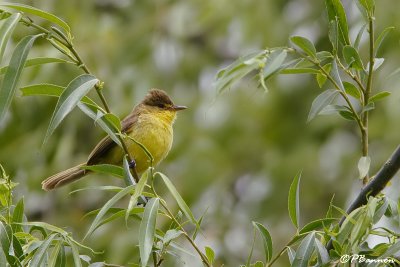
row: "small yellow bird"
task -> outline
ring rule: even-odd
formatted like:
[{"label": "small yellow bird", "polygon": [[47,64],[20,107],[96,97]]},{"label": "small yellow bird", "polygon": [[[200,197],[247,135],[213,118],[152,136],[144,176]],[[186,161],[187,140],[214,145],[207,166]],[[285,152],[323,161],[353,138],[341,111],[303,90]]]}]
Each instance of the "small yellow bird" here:
[{"label": "small yellow bird", "polygon": [[[156,165],[166,157],[171,148],[173,140],[173,130],[172,126],[176,117],[176,112],[188,108],[185,106],[179,106],[174,104],[171,99],[163,90],[155,89],[151,89],[142,102],[135,106],[131,113],[122,120],[122,131],[146,147],[154,159],[153,164]],[[91,172],[82,168],[82,167],[91,165],[104,164],[122,165],[122,161],[124,156],[124,152],[111,138],[107,136],[98,143],[91,153],[86,163],[83,163],[49,177],[42,182],[42,188],[47,191],[54,189],[79,179]],[[139,174],[145,171],[150,165],[150,161],[143,149],[137,144],[131,140],[125,140],[129,152],[135,160],[137,173]]]}]

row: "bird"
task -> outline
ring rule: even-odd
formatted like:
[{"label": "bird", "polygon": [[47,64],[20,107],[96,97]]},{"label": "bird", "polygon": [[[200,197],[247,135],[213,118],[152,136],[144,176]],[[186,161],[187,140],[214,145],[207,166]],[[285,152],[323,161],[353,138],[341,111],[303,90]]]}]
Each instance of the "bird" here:
[{"label": "bird", "polygon": [[[134,107],[130,114],[123,119],[121,123],[122,127],[121,132],[127,135],[144,146],[150,153],[153,158],[152,166],[155,166],[163,160],[167,155],[171,148],[173,140],[173,125],[176,118],[177,112],[188,108],[185,106],[175,105],[171,99],[165,91],[158,89],[151,89],[141,102]],[[92,171],[84,169],[85,166],[103,164],[122,165],[123,159],[125,153],[122,148],[118,145],[107,135],[94,148],[90,154],[87,161],[68,169],[55,174],[43,180],[42,187],[46,192],[60,187],[75,181],[84,177]],[[125,138],[124,141],[129,152],[135,161],[136,170],[139,175],[149,168],[151,164],[149,157],[146,153],[143,148],[129,138]]]}]

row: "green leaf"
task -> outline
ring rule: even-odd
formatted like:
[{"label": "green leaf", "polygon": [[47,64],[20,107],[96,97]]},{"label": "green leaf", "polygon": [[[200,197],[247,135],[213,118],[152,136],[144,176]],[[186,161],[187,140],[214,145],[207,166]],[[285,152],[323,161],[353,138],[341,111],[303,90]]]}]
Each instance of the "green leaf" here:
[{"label": "green leaf", "polygon": [[360,10],[363,14],[367,16],[367,18],[372,17],[374,13],[375,8],[375,4],[374,0],[357,0],[357,3]]},{"label": "green leaf", "polygon": [[308,263],[311,258],[313,252],[315,248],[315,234],[316,233],[312,232],[305,237],[300,244],[297,250],[293,261],[292,266],[301,267],[309,267]]},{"label": "green leaf", "polygon": [[59,241],[54,247],[52,251],[50,256],[49,257],[48,266],[46,267],[58,267],[61,265],[57,265],[57,261],[59,257],[60,252],[62,248],[62,245]]},{"label": "green leaf", "polygon": [[327,264],[330,262],[330,258],[327,250],[321,242],[320,242],[316,237],[314,241],[315,242],[316,252],[317,250],[318,254],[319,263],[322,265]]},{"label": "green leaf", "polygon": [[336,240],[341,247],[347,239],[348,240],[353,230],[355,224],[360,218],[361,213],[363,212],[363,208],[358,208],[345,217],[346,218],[341,226],[338,234],[336,238]]},{"label": "green leaf", "polygon": [[[381,67],[384,62],[384,58],[375,58],[374,60],[373,71],[375,71],[380,67]],[[370,64],[368,61],[366,69],[367,68],[369,71],[369,64]]]},{"label": "green leaf", "polygon": [[368,156],[364,156],[359,159],[358,164],[359,178],[362,179],[367,175],[368,175],[369,170],[371,161],[371,158]]},{"label": "green leaf", "polygon": [[205,253],[208,260],[211,265],[214,263],[215,255],[215,253],[210,247],[206,246],[205,249]]},{"label": "green leaf", "polygon": [[4,19],[0,29],[0,62],[1,64],[3,58],[4,52],[8,43],[9,40],[16,26],[20,20],[22,16],[20,13],[15,13],[6,19]]},{"label": "green leaf", "polygon": [[[327,76],[321,71],[320,70],[316,76],[317,82],[320,88],[322,88],[325,83],[327,79]],[[330,62],[322,67],[323,68],[325,72],[329,74],[331,70],[332,65]]]},{"label": "green leaf", "polygon": [[287,252],[289,260],[289,261],[291,265],[292,266],[295,255],[295,251],[290,247],[287,247]]},{"label": "green leaf", "polygon": [[353,46],[355,49],[359,49],[359,44],[360,46],[361,39],[365,30],[367,26],[367,24],[364,24],[360,29],[358,33]]},{"label": "green leaf", "polygon": [[159,175],[162,179],[164,183],[165,184],[172,195],[177,202],[179,207],[188,219],[195,225],[197,225],[197,222],[188,206],[175,187],[167,176],[159,172],[158,172],[154,175]]},{"label": "green leaf", "polygon": [[7,71],[6,71],[2,85],[0,89],[0,122],[2,121],[11,103],[13,97],[23,69],[26,59],[31,48],[35,40],[43,34],[33,35],[24,37],[17,45],[11,57]]},{"label": "green leaf", "polygon": [[170,243],[173,240],[177,238],[184,233],[180,230],[174,229],[169,229],[165,234],[163,238],[163,243],[166,244]]},{"label": "green leaf", "polygon": [[92,171],[98,173],[108,174],[109,175],[121,178],[123,178],[124,174],[123,168],[122,168],[119,166],[108,164],[102,164],[98,165],[94,165],[86,166],[88,165],[82,166],[82,169],[84,169]]},{"label": "green leaf", "polygon": [[280,70],[280,74],[319,74],[320,72],[319,70],[311,68],[286,68],[288,69],[283,69],[281,72]]},{"label": "green leaf", "polygon": [[12,230],[10,226],[0,221],[0,249],[2,249],[8,262],[12,265],[15,261],[14,257],[8,252],[13,249],[12,246]]},{"label": "green leaf", "polygon": [[397,254],[400,250],[400,241],[399,241],[395,243],[388,248],[385,252],[385,253],[380,256],[379,259],[384,259],[389,257],[393,257],[393,255]]},{"label": "green leaf", "polygon": [[299,219],[300,215],[299,204],[299,188],[301,176],[301,172],[299,172],[294,178],[289,190],[288,201],[288,205],[289,215],[291,220],[293,224],[298,230],[299,226]]},{"label": "green leaf", "polygon": [[264,80],[267,80],[279,71],[284,67],[283,63],[284,63],[287,56],[287,52],[284,50],[275,50],[269,54],[266,62],[265,67],[263,72]]},{"label": "green leaf", "polygon": [[345,119],[347,120],[354,121],[355,119],[354,115],[351,111],[345,110],[343,111],[339,111],[339,115]]},{"label": "green leaf", "polygon": [[215,85],[218,95],[222,93],[227,89],[233,84],[241,79],[254,70],[260,68],[260,65],[263,65],[265,60],[265,50],[260,52],[255,52],[238,59],[228,66],[217,73],[216,81]]},{"label": "green leaf", "polygon": [[348,107],[341,105],[328,105],[318,114],[321,115],[325,115],[340,114],[340,112],[344,112],[348,111]]},{"label": "green leaf", "polygon": [[27,5],[16,3],[0,3],[0,6],[4,6],[18,10],[27,13],[29,13],[42,18],[51,22],[59,26],[65,30],[69,37],[70,40],[71,38],[70,28],[67,23],[58,17],[52,14],[36,8]]},{"label": "green leaf", "polygon": [[[97,124],[104,130],[113,141],[121,147],[121,143],[119,139],[114,131],[115,130],[113,126],[108,123],[105,119],[101,118],[100,120],[97,120]],[[98,117],[97,114],[102,111],[96,106],[86,105],[87,104],[78,103],[77,105],[80,110],[89,117],[93,119],[95,122]]]},{"label": "green leaf", "polygon": [[150,254],[151,254],[153,245],[155,232],[157,215],[159,206],[159,197],[150,199],[145,208],[143,218],[140,225],[139,232],[139,249],[141,262],[141,266],[143,267],[147,266]]},{"label": "green leaf", "polygon": [[335,56],[337,53],[339,44],[338,25],[338,20],[336,16],[333,20],[330,20],[329,25],[329,34],[328,36],[330,41],[332,45],[333,53]]},{"label": "green leaf", "polygon": [[308,233],[312,231],[317,230],[329,225],[334,222],[338,220],[337,218],[325,218],[321,219],[318,219],[314,221],[307,223],[299,232],[299,234],[303,234]]},{"label": "green leaf", "polygon": [[370,101],[367,105],[363,107],[361,113],[367,112],[374,109],[375,107],[375,103]]},{"label": "green leaf", "polygon": [[64,236],[68,235],[68,233],[64,230],[60,228],[50,224],[43,222],[25,222],[21,224],[23,225],[32,227],[43,228],[49,230],[49,231],[58,233]]},{"label": "green leaf", "polygon": [[344,92],[344,87],[342,83],[342,81],[340,77],[338,68],[336,60],[333,60],[332,64],[331,75],[336,84],[341,91]]},{"label": "green leaf", "polygon": [[80,267],[82,266],[80,256],[79,251],[77,246],[73,240],[69,239],[67,239],[67,241],[71,249],[72,254],[74,262],[74,267]]},{"label": "green leaf", "polygon": [[395,29],[395,27],[387,27],[387,28],[383,30],[381,34],[380,34],[376,40],[374,45],[375,47],[375,56],[376,56],[382,44],[384,39],[385,39],[387,35],[390,31]]},{"label": "green leaf", "polygon": [[45,265],[44,262],[46,259],[46,255],[48,251],[52,241],[56,238],[58,234],[50,234],[46,239],[40,246],[35,253],[30,263],[30,266],[43,266]]},{"label": "green leaf", "polygon": [[[141,197],[142,194],[146,185],[148,179],[151,174],[151,170],[149,167],[141,176],[135,188],[134,194],[131,197],[129,201],[128,207],[126,211],[125,219],[126,223],[131,212],[138,202],[138,198]],[[144,198],[143,200],[144,204],[146,201]]]},{"label": "green leaf", "polygon": [[294,36],[290,38],[291,42],[292,42],[302,50],[308,55],[313,58],[317,58],[316,55],[316,49],[313,43],[309,40],[303,37],[299,36]]},{"label": "green leaf", "polygon": [[268,263],[272,259],[273,253],[273,248],[272,239],[270,234],[268,230],[261,224],[253,221],[253,226],[257,229],[261,236],[263,241],[265,257],[266,257],[266,262]]},{"label": "green leaf", "polygon": [[[128,155],[125,155],[123,158],[123,176],[126,185],[136,185],[135,179],[134,178],[131,172],[131,170],[128,161]],[[129,212],[126,213],[129,214]]]},{"label": "green leaf", "polygon": [[84,74],[71,81],[70,83],[62,93],[59,98],[57,103],[48,128],[44,141],[45,144],[48,139],[54,131],[62,121],[73,109],[79,102],[99,80],[92,75]]},{"label": "green leaf", "polygon": [[328,16],[329,21],[338,21],[337,27],[338,26],[337,33],[338,31],[339,41],[344,45],[348,45],[350,44],[349,35],[348,25],[345,10],[340,0],[326,0],[325,2],[326,4]]},{"label": "green leaf", "polygon": [[18,202],[14,209],[12,219],[12,225],[13,233],[22,232],[23,232],[23,230],[21,224],[23,220],[24,214],[24,198],[21,198]]},{"label": "green leaf", "polygon": [[379,101],[389,96],[391,93],[387,91],[384,91],[380,92],[371,97],[370,96],[369,102],[374,102]]},{"label": "green leaf", "polygon": [[353,47],[349,45],[347,45],[343,47],[343,55],[346,62],[349,67],[357,70],[364,70],[364,67],[360,57],[356,49]]},{"label": "green leaf", "polygon": [[[58,58],[48,57],[37,57],[39,58],[35,58],[27,59],[25,63],[24,68],[38,66],[46,64],[57,63],[61,63],[74,64],[73,62]],[[4,74],[7,71],[8,67],[9,66],[5,66],[5,67],[0,68],[0,75]]]},{"label": "green leaf", "polygon": [[346,93],[347,94],[359,100],[361,100],[362,94],[360,89],[353,84],[349,82],[345,81],[343,83],[344,89]]},{"label": "green leaf", "polygon": [[309,122],[313,119],[327,106],[331,103],[333,102],[333,101],[339,93],[337,90],[330,89],[332,90],[327,90],[323,92],[315,98],[311,106],[311,108],[308,117],[307,122]]},{"label": "green leaf", "polygon": [[132,185],[125,188],[119,192],[115,195],[109,200],[107,202],[101,209],[94,220],[93,221],[89,229],[84,238],[85,239],[93,233],[93,232],[97,227],[103,217],[112,206],[122,198],[128,194],[130,194],[134,188],[134,186]]}]

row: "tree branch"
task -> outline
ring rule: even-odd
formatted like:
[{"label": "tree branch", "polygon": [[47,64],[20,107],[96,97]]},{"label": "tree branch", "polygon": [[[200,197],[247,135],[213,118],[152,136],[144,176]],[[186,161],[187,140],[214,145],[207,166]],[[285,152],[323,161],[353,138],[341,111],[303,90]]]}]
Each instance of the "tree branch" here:
[{"label": "tree branch", "polygon": [[[356,198],[351,204],[349,208],[347,209],[346,213],[349,214],[356,209],[364,205],[368,202],[368,197],[373,196],[373,197],[380,193],[384,189],[386,185],[394,176],[400,168],[400,144],[396,149],[391,156],[381,168],[370,182],[364,187]],[[344,215],[339,222],[340,227],[346,218]],[[332,249],[332,243],[330,240],[327,246],[328,250]]]}]

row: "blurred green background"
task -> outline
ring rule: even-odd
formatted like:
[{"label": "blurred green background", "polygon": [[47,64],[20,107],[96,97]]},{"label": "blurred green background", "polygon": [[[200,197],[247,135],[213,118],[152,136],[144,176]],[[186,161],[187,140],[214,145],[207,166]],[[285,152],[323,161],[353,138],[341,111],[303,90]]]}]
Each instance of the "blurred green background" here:
[{"label": "blurred green background", "polygon": [[[208,245],[215,249],[218,261],[216,266],[237,266],[245,263],[252,241],[252,220],[263,223],[271,232],[275,250],[280,249],[294,233],[287,211],[287,193],[293,177],[302,169],[301,194],[301,224],[324,216],[333,195],[335,205],[344,208],[359,190],[357,163],[360,156],[360,139],[354,124],[333,116],[322,116],[306,125],[307,114],[313,99],[321,91],[313,78],[307,75],[280,76],[269,82],[270,93],[265,93],[251,77],[218,97],[213,85],[217,71],[242,55],[268,47],[285,46],[290,35],[302,35],[314,41],[318,49],[330,49],[324,2],[319,0],[264,1],[246,0],[131,1],[127,0],[19,1],[54,13],[69,23],[75,37],[74,44],[91,71],[105,83],[105,94],[113,112],[123,118],[151,87],[165,89],[176,103],[189,106],[187,111],[180,113],[175,125],[175,138],[172,151],[167,158],[157,169],[170,177],[198,218],[206,212],[198,242],[202,246]],[[42,192],[40,182],[47,176],[84,161],[91,150],[104,134],[90,119],[77,110],[70,114],[48,143],[41,146],[56,100],[44,97],[18,97],[14,101],[5,123],[0,126],[0,161],[8,172],[20,185],[15,193],[17,197],[24,196],[30,220],[42,220],[67,229],[80,241],[93,218],[83,218],[84,213],[102,206],[112,194],[91,191],[69,195],[70,191],[90,185],[124,185],[121,180],[93,175],[72,185],[50,193]],[[389,90],[392,96],[379,103],[371,115],[370,132],[371,173],[375,173],[399,143],[400,99],[399,78],[386,76],[398,67],[400,60],[399,37],[400,22],[396,0],[377,0],[376,24],[379,32],[388,26],[396,26],[384,43],[378,57],[385,57],[385,64],[378,73],[374,90]],[[100,228],[85,244],[97,250],[104,251],[103,255],[91,257],[111,263],[127,265],[138,261],[137,233],[139,224],[133,221],[127,230],[122,219]],[[52,65],[24,70],[22,85],[47,82],[65,85],[80,73],[75,67],[66,65]],[[353,1],[345,1],[353,41],[363,21]],[[39,41],[29,56],[59,56],[59,52],[43,41]],[[171,258],[165,266],[202,266],[197,258],[186,257],[180,260]],[[8,51],[8,58],[19,37],[36,31],[20,26]],[[395,179],[388,190],[391,196],[397,200],[399,182]],[[257,240],[254,259],[263,259],[262,244]],[[160,183],[157,188],[165,197],[173,202]],[[277,265],[286,266],[288,262],[284,259]],[[42,23],[39,19],[32,17],[33,21]]]}]

